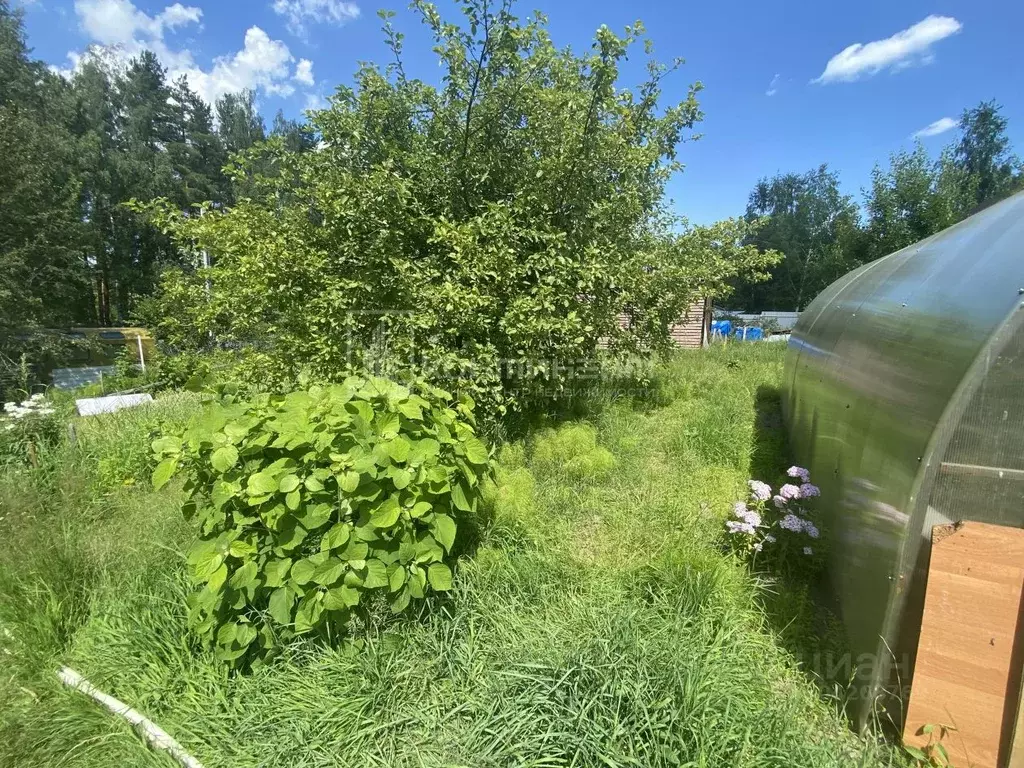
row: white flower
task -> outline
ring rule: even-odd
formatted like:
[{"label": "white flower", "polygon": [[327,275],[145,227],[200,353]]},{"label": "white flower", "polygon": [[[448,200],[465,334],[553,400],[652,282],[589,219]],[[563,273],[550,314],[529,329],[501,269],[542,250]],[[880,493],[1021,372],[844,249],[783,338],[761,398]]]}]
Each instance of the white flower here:
[{"label": "white flower", "polygon": [[30,396],[30,401],[36,402],[41,401],[46,397],[43,393],[37,393]]},{"label": "white flower", "polygon": [[803,550],[804,554],[809,556],[814,554],[813,553],[813,549],[810,547],[804,547]]}]

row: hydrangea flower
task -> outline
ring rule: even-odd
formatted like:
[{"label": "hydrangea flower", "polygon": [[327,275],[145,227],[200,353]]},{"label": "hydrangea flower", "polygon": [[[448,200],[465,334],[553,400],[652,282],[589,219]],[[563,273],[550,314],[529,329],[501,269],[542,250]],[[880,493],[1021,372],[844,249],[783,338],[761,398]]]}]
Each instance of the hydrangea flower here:
[{"label": "hydrangea flower", "polygon": [[748,535],[753,535],[755,532],[754,526],[746,522],[729,520],[725,523],[731,534],[742,533]]},{"label": "hydrangea flower", "polygon": [[767,543],[771,544],[777,542],[777,538],[770,534],[766,534],[764,538],[764,542]]},{"label": "hydrangea flower", "polygon": [[783,529],[798,533],[803,531],[805,521],[801,518],[791,513],[789,513],[780,520],[778,524]]},{"label": "hydrangea flower", "polygon": [[801,496],[801,488],[793,484],[784,484],[779,491],[779,495],[788,500],[791,499],[799,499]]},{"label": "hydrangea flower", "polygon": [[776,495],[773,497],[773,501],[776,507],[780,509],[785,508],[787,503],[787,499],[780,495]]},{"label": "hydrangea flower", "polygon": [[820,495],[820,489],[816,486],[810,483],[803,483],[799,488],[800,498],[805,498],[816,497]]},{"label": "hydrangea flower", "polygon": [[748,510],[746,504],[743,502],[739,501],[735,502],[733,506],[734,516],[738,518],[743,518]]},{"label": "hydrangea flower", "polygon": [[766,501],[772,497],[772,489],[768,484],[761,481],[751,480],[748,484],[751,490],[752,498],[758,501]]},{"label": "hydrangea flower", "polygon": [[794,478],[799,478],[802,482],[806,483],[810,481],[810,474],[807,469],[797,466],[791,466],[787,471],[787,476]]},{"label": "hydrangea flower", "polygon": [[818,539],[820,535],[819,529],[809,520],[805,520],[803,528],[804,532],[808,534],[812,539]]},{"label": "hydrangea flower", "polygon": [[747,510],[743,518],[745,522],[754,527],[758,527],[762,524],[762,519],[759,513],[753,510]]},{"label": "hydrangea flower", "polygon": [[804,554],[809,556],[814,554],[813,553],[813,549],[810,547],[804,547],[803,550]]}]

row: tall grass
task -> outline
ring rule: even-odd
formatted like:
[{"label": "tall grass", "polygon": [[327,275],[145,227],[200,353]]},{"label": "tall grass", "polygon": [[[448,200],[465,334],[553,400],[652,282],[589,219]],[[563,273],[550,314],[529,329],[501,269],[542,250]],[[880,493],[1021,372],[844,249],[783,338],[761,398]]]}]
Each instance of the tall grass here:
[{"label": "tall grass", "polygon": [[460,564],[455,593],[412,616],[375,623],[362,650],[353,652],[299,644],[278,661],[247,676],[229,676],[210,656],[196,648],[185,630],[186,583],[179,553],[191,534],[177,519],[175,494],[119,487],[83,516],[59,488],[75,483],[65,477],[41,490],[30,507],[51,513],[31,526],[7,525],[0,536],[23,551],[0,565],[0,616],[7,653],[0,696],[15,704],[0,711],[0,765],[134,766],[167,764],[166,757],[150,753],[127,729],[74,693],[59,690],[51,670],[67,662],[102,688],[147,713],[208,766],[841,766],[893,764],[894,756],[881,744],[856,737],[795,662],[793,653],[816,643],[815,612],[800,589],[773,598],[719,547],[721,522],[752,472],[783,469],[785,458],[775,395],[782,350],[765,344],[685,353],[652,374],[647,398],[607,392],[589,418],[504,446],[489,500],[492,520],[479,550]]}]

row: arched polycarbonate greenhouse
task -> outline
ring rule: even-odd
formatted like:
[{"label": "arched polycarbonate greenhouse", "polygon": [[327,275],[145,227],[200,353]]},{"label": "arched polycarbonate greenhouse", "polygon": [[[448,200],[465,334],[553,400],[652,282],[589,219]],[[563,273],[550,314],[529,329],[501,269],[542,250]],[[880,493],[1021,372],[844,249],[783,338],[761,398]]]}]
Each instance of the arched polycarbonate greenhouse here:
[{"label": "arched polycarbonate greenhouse", "polygon": [[920,625],[932,526],[970,520],[1024,528],[1024,192],[991,207],[934,236],[849,273],[825,290],[802,314],[791,337],[781,398],[794,453],[823,490],[820,507],[831,544],[830,573],[850,646],[865,675],[859,721],[868,716],[874,694],[895,683],[897,669],[904,687],[910,678]]}]

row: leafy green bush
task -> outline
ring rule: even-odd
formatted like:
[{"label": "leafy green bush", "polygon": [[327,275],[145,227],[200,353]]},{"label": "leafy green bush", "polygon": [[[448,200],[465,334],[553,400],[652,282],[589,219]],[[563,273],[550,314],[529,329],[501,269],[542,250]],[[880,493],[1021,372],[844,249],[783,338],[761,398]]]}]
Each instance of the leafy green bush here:
[{"label": "leafy green bush", "polygon": [[385,595],[394,613],[430,593],[450,590],[459,516],[476,512],[482,479],[489,473],[490,453],[474,432],[473,402],[465,397],[455,406],[449,393],[422,383],[412,391],[387,379],[352,377],[339,384],[234,403],[229,396],[210,406],[182,435],[167,435],[152,443],[160,461],[153,473],[154,486],[161,487],[178,471],[186,476],[186,515],[198,519],[201,537],[187,557],[195,579],[204,586],[190,598],[190,622],[222,660],[238,667],[262,660],[293,636],[316,632],[331,641],[347,635],[350,619],[362,616],[373,595]]}]

